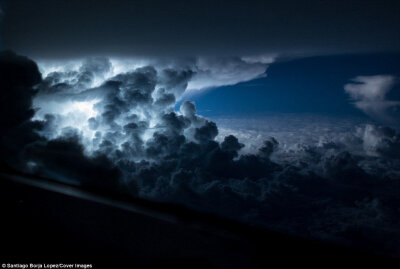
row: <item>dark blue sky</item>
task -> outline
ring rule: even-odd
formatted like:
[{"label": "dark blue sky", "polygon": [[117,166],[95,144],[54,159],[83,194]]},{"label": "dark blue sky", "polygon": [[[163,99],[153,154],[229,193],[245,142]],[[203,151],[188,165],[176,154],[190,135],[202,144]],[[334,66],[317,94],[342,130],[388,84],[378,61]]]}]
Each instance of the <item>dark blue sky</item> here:
[{"label": "dark blue sky", "polygon": [[[349,55],[314,57],[274,63],[267,69],[267,77],[254,80],[232,86],[227,86],[200,92],[186,98],[195,102],[199,113],[207,117],[232,115],[245,116],[266,113],[313,113],[340,116],[363,116],[364,114],[350,103],[349,97],[345,92],[343,86],[356,76],[367,76],[385,74],[400,76],[400,54],[363,54],[361,55]],[[388,94],[387,99],[394,100],[400,100],[400,88],[398,84]]]}]

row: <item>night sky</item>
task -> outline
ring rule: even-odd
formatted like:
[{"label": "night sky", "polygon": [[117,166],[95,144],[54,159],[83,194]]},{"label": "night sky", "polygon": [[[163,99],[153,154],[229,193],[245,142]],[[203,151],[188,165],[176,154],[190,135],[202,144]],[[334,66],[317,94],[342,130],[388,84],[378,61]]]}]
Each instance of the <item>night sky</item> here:
[{"label": "night sky", "polygon": [[[400,54],[392,54],[364,54],[309,57],[272,64],[267,71],[268,76],[231,86],[222,87],[215,90],[205,91],[190,97],[196,102],[198,110],[208,116],[222,115],[226,113],[240,115],[251,113],[283,112],[292,113],[314,113],[347,116],[363,116],[362,112],[353,106],[342,86],[358,75],[372,76],[378,74],[390,74],[400,76]],[[388,93],[388,98],[395,100],[400,100],[398,85],[394,85],[393,90]]]},{"label": "night sky", "polygon": [[78,57],[91,55],[110,56],[173,56],[182,55],[187,56],[214,55],[242,56],[248,54],[279,53],[290,57],[298,55],[316,55],[338,53],[353,53],[377,51],[398,51],[400,43],[398,14],[400,10],[398,1],[273,1],[119,1],[115,2],[103,0],[91,1],[67,0],[53,1],[48,0],[28,1],[3,1],[3,46],[33,57]]},{"label": "night sky", "polygon": [[398,257],[400,232],[400,5],[399,1],[151,1],[1,0],[0,5],[0,110],[1,125],[0,156],[2,166],[79,186],[88,186],[167,203],[171,203],[291,234],[353,246]]}]

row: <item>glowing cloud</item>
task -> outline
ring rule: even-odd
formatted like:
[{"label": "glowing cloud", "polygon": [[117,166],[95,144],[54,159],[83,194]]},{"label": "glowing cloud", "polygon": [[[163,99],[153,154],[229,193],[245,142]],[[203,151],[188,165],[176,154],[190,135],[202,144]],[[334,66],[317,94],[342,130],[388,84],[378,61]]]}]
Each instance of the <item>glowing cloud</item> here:
[{"label": "glowing cloud", "polygon": [[396,82],[396,77],[389,75],[377,75],[373,76],[359,76],[352,79],[352,83],[349,83],[344,86],[345,90],[355,102],[354,105],[368,115],[375,118],[382,119],[387,119],[388,117],[386,114],[387,110],[400,104],[400,102],[386,100],[386,94],[391,90],[393,86]]}]

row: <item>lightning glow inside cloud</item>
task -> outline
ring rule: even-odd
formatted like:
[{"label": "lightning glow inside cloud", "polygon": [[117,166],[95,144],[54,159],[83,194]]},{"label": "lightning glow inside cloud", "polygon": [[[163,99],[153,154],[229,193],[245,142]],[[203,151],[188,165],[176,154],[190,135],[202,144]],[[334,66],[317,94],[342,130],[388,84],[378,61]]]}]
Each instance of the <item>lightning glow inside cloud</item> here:
[{"label": "lightning glow inside cloud", "polygon": [[[235,58],[209,59],[188,59],[180,61],[176,67],[171,63],[139,59],[121,59],[93,58],[59,63],[52,61],[39,62],[39,67],[45,80],[39,87],[39,92],[33,101],[33,106],[37,111],[33,119],[45,121],[51,116],[51,122],[42,134],[49,138],[55,138],[64,135],[67,130],[76,130],[85,142],[87,152],[98,150],[104,140],[104,136],[112,136],[113,143],[119,147],[130,140],[131,132],[125,128],[129,124],[137,126],[136,137],[142,143],[148,141],[156,131],[160,132],[166,129],[162,120],[163,114],[173,112],[174,104],[188,91],[230,85],[249,80],[265,75],[267,64],[264,57],[247,59]],[[197,128],[207,121],[198,116],[192,123]],[[193,130],[189,129],[184,131],[189,139],[193,139]],[[274,60],[269,59],[268,63]]]},{"label": "lightning glow inside cloud", "polygon": [[92,58],[64,66],[42,64],[42,70],[48,68],[42,80],[34,62],[11,52],[0,54],[0,85],[8,90],[0,91],[2,104],[1,158],[22,171],[74,184],[93,187],[108,191],[119,191],[143,198],[178,204],[286,232],[343,242],[354,239],[349,233],[349,229],[366,229],[369,239],[382,245],[399,235],[398,226],[399,212],[395,205],[399,204],[398,185],[400,174],[400,136],[397,130],[365,123],[355,125],[351,120],[343,122],[336,119],[289,117],[264,118],[259,121],[219,120],[219,125],[197,114],[195,104],[189,101],[184,101],[178,111],[174,111],[177,102],[188,90],[191,82],[208,87],[233,84],[264,75],[267,67],[263,58],[256,63],[249,63],[240,58],[226,59],[189,59],[176,63],[154,62],[150,64],[119,63],[105,58]]}]

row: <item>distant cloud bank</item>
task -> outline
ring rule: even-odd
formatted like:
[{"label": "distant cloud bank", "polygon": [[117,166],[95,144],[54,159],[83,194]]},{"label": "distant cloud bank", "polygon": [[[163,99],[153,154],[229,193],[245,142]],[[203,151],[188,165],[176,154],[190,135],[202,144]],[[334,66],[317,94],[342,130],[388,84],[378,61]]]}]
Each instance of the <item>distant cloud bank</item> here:
[{"label": "distant cloud bank", "polygon": [[382,120],[388,120],[389,118],[388,111],[391,109],[400,105],[400,102],[396,101],[387,100],[386,97],[387,94],[393,87],[398,80],[395,76],[387,75],[377,75],[373,76],[360,76],[356,77],[351,80],[352,82],[345,85],[344,88],[354,102],[354,105],[368,115],[375,118]]}]

